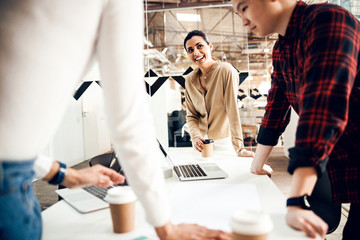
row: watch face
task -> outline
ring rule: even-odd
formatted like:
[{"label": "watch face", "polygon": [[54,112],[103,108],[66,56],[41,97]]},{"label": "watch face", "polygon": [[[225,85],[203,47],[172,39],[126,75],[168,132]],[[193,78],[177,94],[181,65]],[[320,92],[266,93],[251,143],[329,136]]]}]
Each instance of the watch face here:
[{"label": "watch face", "polygon": [[299,197],[289,198],[287,201],[287,206],[297,206],[307,210],[311,210],[310,199],[311,198],[307,195],[306,195]]},{"label": "watch face", "polygon": [[308,201],[308,197],[306,194],[304,197],[304,203],[306,207],[310,208],[310,203]]}]

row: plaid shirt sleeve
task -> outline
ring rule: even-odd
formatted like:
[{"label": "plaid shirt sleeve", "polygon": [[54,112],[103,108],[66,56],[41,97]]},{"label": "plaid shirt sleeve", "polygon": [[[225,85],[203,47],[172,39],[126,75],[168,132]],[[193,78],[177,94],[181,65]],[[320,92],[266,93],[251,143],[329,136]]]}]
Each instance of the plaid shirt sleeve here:
[{"label": "plaid shirt sleeve", "polygon": [[339,10],[339,8],[331,8],[327,11],[319,11],[314,14],[310,15],[309,19],[303,29],[304,37],[303,41],[304,53],[303,82],[299,82],[299,121],[296,136],[295,148],[290,150],[290,157],[289,172],[292,173],[297,166],[318,166],[323,161],[318,172],[324,170],[329,155],[346,127],[348,116],[349,100],[351,92],[355,79],[358,65],[359,43],[359,26],[357,20],[347,12]]},{"label": "plaid shirt sleeve", "polygon": [[267,104],[265,110],[265,114],[260,127],[259,132],[257,139],[258,143],[265,145],[275,146],[277,144],[279,137],[285,129],[290,119],[290,105],[283,91],[278,83],[279,81],[283,81],[283,78],[281,74],[275,70],[272,76],[272,80],[271,87],[267,99]]},{"label": "plaid shirt sleeve", "polygon": [[[272,88],[269,92],[268,103],[258,138],[258,142],[267,145],[275,145],[273,140],[279,136],[288,122],[287,113],[289,107],[286,102],[292,105],[299,115],[299,121],[297,129],[295,147],[289,149],[290,159],[288,170],[291,174],[297,167],[316,166],[319,177],[325,169],[330,154],[345,129],[348,119],[349,100],[357,72],[360,46],[359,23],[351,14],[338,7],[320,8],[302,12],[302,21],[292,23],[297,26],[290,42],[287,47],[291,50],[284,55],[279,49],[278,42],[274,47],[273,57],[274,65]],[[291,64],[296,63],[283,69],[276,67],[282,64]]]}]

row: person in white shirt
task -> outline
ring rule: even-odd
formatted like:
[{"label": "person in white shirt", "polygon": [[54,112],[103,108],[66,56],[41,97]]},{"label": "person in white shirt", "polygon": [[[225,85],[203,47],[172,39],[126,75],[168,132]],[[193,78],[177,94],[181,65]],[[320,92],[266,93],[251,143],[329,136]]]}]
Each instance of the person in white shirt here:
[{"label": "person in white shirt", "polygon": [[151,115],[147,104],[143,80],[143,5],[141,0],[124,1],[116,0],[2,0],[0,4],[0,196],[0,239],[41,239],[41,213],[31,187],[33,176],[33,164],[38,177],[42,177],[54,184],[62,183],[66,186],[73,187],[91,184],[106,186],[124,180],[121,176],[110,170],[100,167],[77,171],[69,168],[64,172],[65,166],[39,155],[47,145],[57,129],[74,89],[95,57],[99,60],[104,95],[111,137],[128,180],[145,209],[147,221],[154,226],[160,239],[230,239],[230,234],[191,224],[173,225],[170,220],[170,208],[165,194],[163,174],[161,170]]}]

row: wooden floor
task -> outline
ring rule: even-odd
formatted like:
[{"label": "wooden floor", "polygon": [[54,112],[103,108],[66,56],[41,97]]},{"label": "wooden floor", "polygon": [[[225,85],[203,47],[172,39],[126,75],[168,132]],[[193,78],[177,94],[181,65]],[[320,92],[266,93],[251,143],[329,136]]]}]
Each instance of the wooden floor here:
[{"label": "wooden floor", "polygon": [[[288,159],[285,156],[282,147],[276,147],[271,154],[269,159],[268,164],[273,168],[274,172],[271,178],[285,196],[289,195],[291,177],[286,171],[288,163]],[[41,206],[43,210],[49,207],[59,199],[54,191],[58,187],[50,185],[45,182],[41,181],[34,182],[34,190],[36,195],[39,199]],[[336,231],[331,234],[327,235],[326,240],[341,240],[342,232],[345,222],[347,218],[348,210],[348,205],[343,205],[342,216],[341,222],[339,226]],[[85,162],[79,164],[73,167],[78,169],[83,168],[88,166],[88,164],[85,160]]]}]

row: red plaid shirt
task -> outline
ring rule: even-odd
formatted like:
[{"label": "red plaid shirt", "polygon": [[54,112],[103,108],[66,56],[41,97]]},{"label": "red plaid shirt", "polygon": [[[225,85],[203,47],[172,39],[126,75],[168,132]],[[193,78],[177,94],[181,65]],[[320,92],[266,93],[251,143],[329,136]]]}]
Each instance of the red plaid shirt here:
[{"label": "red plaid shirt", "polygon": [[258,136],[258,142],[264,145],[275,145],[289,121],[291,105],[299,115],[299,122],[297,127],[295,147],[289,150],[290,156],[288,171],[292,173],[297,167],[308,166],[315,166],[320,176],[327,166],[332,184],[334,201],[360,203],[360,53],[360,22],[350,13],[337,5],[327,4],[308,5],[300,1],[294,10],[284,37],[280,36],[273,49],[273,61],[274,71],[272,77],[272,86],[269,92],[265,115]]}]

